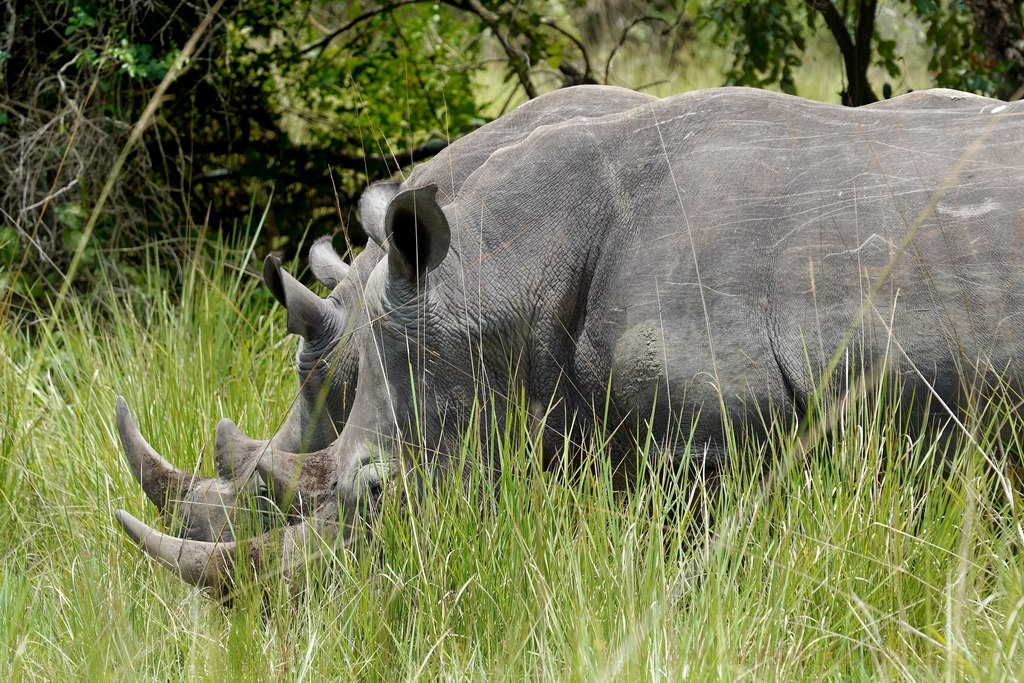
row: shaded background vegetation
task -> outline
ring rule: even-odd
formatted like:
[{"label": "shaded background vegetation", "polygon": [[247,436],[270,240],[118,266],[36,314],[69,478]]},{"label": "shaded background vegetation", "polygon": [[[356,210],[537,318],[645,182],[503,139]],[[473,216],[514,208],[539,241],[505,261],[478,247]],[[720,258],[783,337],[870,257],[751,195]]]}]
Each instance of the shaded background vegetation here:
[{"label": "shaded background vegetation", "polygon": [[[334,233],[339,249],[365,240],[352,208],[366,182],[390,177],[513,106],[546,90],[582,83],[608,83],[663,94],[727,83],[765,87],[855,105],[935,84],[1008,99],[1024,95],[1024,11],[1021,0],[781,0],[565,0],[561,2],[470,0],[363,2],[330,1],[209,3],[13,0],[5,4],[0,25],[0,171],[0,300],[8,318],[30,319],[46,308],[62,287],[87,295],[100,276],[128,288],[143,278],[143,244],[161,244],[173,265],[200,231],[229,235],[259,225],[257,258],[270,249],[297,256],[306,236]],[[119,169],[114,165],[139,121],[147,127]],[[163,80],[169,84],[151,121],[140,118]],[[181,69],[173,67],[183,47],[194,34],[199,40]],[[178,277],[166,265],[157,276]]]}]

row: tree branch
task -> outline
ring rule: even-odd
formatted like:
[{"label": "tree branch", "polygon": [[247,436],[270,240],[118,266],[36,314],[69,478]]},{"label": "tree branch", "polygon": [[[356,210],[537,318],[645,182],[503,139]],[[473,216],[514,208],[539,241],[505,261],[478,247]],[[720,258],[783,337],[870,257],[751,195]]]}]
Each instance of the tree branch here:
[{"label": "tree branch", "polygon": [[856,55],[856,65],[859,71],[865,74],[865,84],[866,82],[866,72],[870,63],[876,11],[877,7],[877,0],[861,0],[858,9],[858,22],[855,35]]},{"label": "tree branch", "polygon": [[563,59],[563,63],[559,67],[560,71],[568,77],[572,81],[567,85],[594,84],[598,84],[593,74],[588,52],[582,42],[576,37],[552,21],[546,21],[542,24],[554,30],[569,39],[577,48],[581,54],[584,62],[584,70],[582,73],[574,66],[568,63]]},{"label": "tree branch", "polygon": [[531,99],[536,98],[538,94],[529,74],[529,61],[525,52],[511,45],[506,34],[502,33],[499,26],[500,17],[483,6],[479,0],[443,0],[449,5],[477,16],[491,31],[502,47],[508,58],[510,64],[526,94]]},{"label": "tree branch", "polygon": [[369,11],[355,18],[338,28],[330,32],[320,39],[300,49],[298,55],[304,55],[327,46],[337,37],[356,26],[381,14],[391,12],[396,9],[403,6],[427,2],[433,0],[398,0],[395,2]]},{"label": "tree branch", "polygon": [[821,15],[838,46],[845,62],[853,58],[855,51],[854,43],[845,25],[844,19],[830,0],[805,0],[806,4]]},{"label": "tree branch", "polygon": [[604,81],[606,85],[609,81],[610,67],[612,62],[618,51],[624,46],[630,31],[636,26],[642,23],[647,22],[655,23],[656,22],[667,24],[666,32],[673,28],[664,19],[653,16],[644,15],[635,19],[626,26],[622,31],[618,42],[609,53],[604,66]]},{"label": "tree branch", "polygon": [[860,0],[856,38],[852,37],[846,27],[845,20],[831,0],[804,0],[807,6],[822,16],[841,52],[847,77],[847,89],[843,94],[844,104],[855,106],[870,103],[878,100],[867,79],[867,71],[870,60],[877,0]]}]

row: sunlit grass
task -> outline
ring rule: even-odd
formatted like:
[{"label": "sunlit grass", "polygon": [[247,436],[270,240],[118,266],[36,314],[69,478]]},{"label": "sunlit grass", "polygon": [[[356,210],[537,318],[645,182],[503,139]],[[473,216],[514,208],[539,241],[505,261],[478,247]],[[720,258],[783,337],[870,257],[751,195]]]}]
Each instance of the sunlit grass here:
[{"label": "sunlit grass", "polygon": [[[443,481],[408,513],[386,505],[370,549],[321,561],[289,586],[277,581],[243,593],[226,609],[183,585],[129,544],[111,518],[117,506],[160,524],[123,462],[114,427],[114,396],[125,394],[150,442],[179,466],[211,474],[213,425],[225,415],[256,436],[270,435],[286,413],[293,389],[292,344],[255,275],[243,269],[248,253],[206,244],[193,250],[180,283],[171,289],[111,294],[92,308],[71,300],[47,339],[6,327],[0,340],[3,419],[0,452],[0,673],[4,678],[87,679],[406,679],[467,678],[625,680],[698,678],[815,679],[876,678],[1018,680],[1024,675],[1022,616],[1024,584],[1018,504],[1002,476],[1006,463],[1020,457],[1021,420],[1014,410],[999,402],[963,425],[975,441],[942,466],[931,440],[909,440],[899,420],[876,401],[854,401],[836,417],[837,432],[828,440],[780,426],[771,443],[736,446],[734,471],[716,489],[691,480],[676,492],[647,475],[627,492],[615,492],[600,451],[584,474],[540,472],[531,435],[513,420],[490,447],[504,467],[495,483],[467,488]],[[715,522],[704,525],[679,498],[697,499]],[[470,465],[482,461],[469,433],[465,453]],[[766,457],[777,462],[767,476],[749,464]],[[490,476],[476,466],[475,483]]]}]

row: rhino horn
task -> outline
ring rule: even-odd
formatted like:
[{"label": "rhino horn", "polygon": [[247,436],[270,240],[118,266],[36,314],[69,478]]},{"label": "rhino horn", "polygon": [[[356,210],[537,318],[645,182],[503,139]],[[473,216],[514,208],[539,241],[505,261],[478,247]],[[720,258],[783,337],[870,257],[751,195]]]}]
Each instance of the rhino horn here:
[{"label": "rhino horn", "polygon": [[123,510],[116,510],[115,517],[127,534],[150,556],[158,561],[187,583],[197,586],[210,588],[217,592],[223,591],[230,576],[236,550],[236,542],[214,542],[182,539],[158,532]]},{"label": "rhino horn", "polygon": [[336,472],[336,466],[333,447],[329,447],[318,451],[299,454],[285,452],[277,450],[268,450],[256,463],[256,467],[262,479],[268,483],[274,499],[283,509],[301,513],[323,499],[333,488]]},{"label": "rhino horn", "polygon": [[215,450],[215,468],[219,476],[241,483],[247,482],[256,468],[256,463],[262,454],[267,451],[270,441],[253,439],[244,434],[231,419],[223,418],[216,427]]},{"label": "rhino horn", "polygon": [[134,476],[147,496],[161,512],[174,512],[170,509],[183,499],[183,495],[189,490],[194,478],[192,474],[177,468],[157,453],[143,437],[123,397],[118,397],[116,404],[116,418],[119,435],[127,461]]},{"label": "rhino horn", "polygon": [[307,338],[315,336],[324,329],[326,325],[336,317],[337,313],[331,305],[297,280],[282,267],[279,259],[271,255],[264,260],[263,276],[265,283],[275,298],[287,311],[287,328],[289,332]]},{"label": "rhino horn", "polygon": [[236,571],[239,562],[249,565],[258,576],[268,574],[267,559],[271,553],[280,553],[280,569],[287,578],[298,564],[314,552],[313,543],[319,540],[331,543],[340,536],[336,508],[328,506],[322,519],[307,521],[242,541],[224,542],[212,542],[178,538],[158,532],[125,511],[117,510],[114,516],[127,534],[150,556],[162,564],[183,581],[195,586],[210,589],[222,598],[229,597],[238,579]]},{"label": "rhino horn", "polygon": [[310,248],[308,257],[312,272],[319,282],[333,290],[349,272],[350,266],[343,261],[333,248],[331,238],[327,235],[316,240]]}]

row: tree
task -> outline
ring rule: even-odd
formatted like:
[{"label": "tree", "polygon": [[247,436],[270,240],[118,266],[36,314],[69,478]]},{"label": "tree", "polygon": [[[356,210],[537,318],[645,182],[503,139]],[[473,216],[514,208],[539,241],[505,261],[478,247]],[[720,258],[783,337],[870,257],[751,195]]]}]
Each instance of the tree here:
[{"label": "tree", "polygon": [[[883,38],[877,31],[876,19],[879,8],[877,0],[786,0],[779,2],[764,0],[715,0],[709,4],[705,22],[715,42],[735,51],[736,57],[727,75],[728,82],[761,87],[776,84],[786,91],[794,92],[793,70],[801,64],[809,36],[823,24],[842,56],[846,86],[839,95],[844,104],[855,106],[877,101],[878,95],[869,78],[869,67],[881,66],[890,77],[898,77],[901,69],[894,40]],[[928,45],[932,53],[930,65],[939,85],[1010,99],[1024,86],[1024,17],[1021,0],[972,0],[965,3],[943,0],[892,0],[895,5],[927,27]]]},{"label": "tree", "polygon": [[1024,0],[971,0],[968,4],[987,69],[1001,76],[997,80],[994,94],[1003,99],[1018,99],[1024,96],[1024,6]]},{"label": "tree", "polygon": [[117,178],[91,240],[83,242],[83,228],[129,132],[180,49],[210,9],[202,3],[115,3],[98,0],[44,1],[8,4],[0,32],[0,165],[9,181],[0,191],[0,285],[36,300],[59,286],[72,254],[83,246],[85,258],[77,276],[84,286],[101,272],[131,276],[133,265],[124,248],[145,241],[175,241],[196,224],[224,230],[245,222],[255,207],[270,206],[264,224],[265,246],[294,253],[306,231],[322,234],[344,224],[358,243],[361,236],[351,207],[366,182],[389,177],[442,149],[451,140],[483,124],[473,82],[498,56],[510,78],[531,98],[544,87],[596,82],[585,47],[550,14],[548,3],[480,0],[383,0],[372,4],[323,1],[241,3],[222,9],[162,102],[156,121]]},{"label": "tree", "polygon": [[[8,3],[0,44],[0,159],[7,181],[0,191],[0,291],[40,302],[60,286],[72,255],[82,246],[84,258],[76,275],[79,285],[89,285],[104,271],[116,280],[143,276],[130,255],[139,242],[177,243],[197,224],[230,231],[258,206],[271,206],[263,231],[268,247],[294,250],[311,223],[327,216],[337,224],[339,203],[345,211],[366,180],[385,177],[443,147],[448,139],[481,125],[471,80],[478,63],[479,33],[452,12],[438,11],[427,3],[398,2],[375,9],[351,3],[248,3],[220,12],[161,104],[158,117],[115,181],[91,239],[85,244],[83,228],[129,132],[180,49],[206,15],[208,6],[150,3],[142,5],[75,0],[69,3],[46,0],[36,3]],[[318,45],[318,25],[340,23],[332,45]]]},{"label": "tree", "polygon": [[[875,68],[896,79],[902,67],[896,43],[878,32],[879,0],[567,0],[381,0],[359,3],[317,0],[225,4],[161,102],[154,124],[116,178],[101,215],[92,216],[112,164],[183,44],[209,12],[211,0],[183,5],[165,0],[130,4],[99,0],[38,0],[32,3],[8,2],[0,29],[0,166],[7,182],[0,190],[0,287],[37,301],[60,285],[72,253],[83,252],[78,285],[88,285],[102,272],[128,280],[142,278],[135,243],[176,243],[197,225],[226,231],[246,222],[255,208],[269,207],[263,226],[263,248],[295,253],[304,234],[344,230],[356,243],[362,238],[352,207],[367,182],[392,176],[485,122],[477,84],[501,70],[508,86],[496,111],[555,87],[609,81],[615,56],[631,40],[660,41],[639,49],[673,54],[683,41],[713,41],[735,56],[725,75],[728,83],[796,90],[795,74],[812,39],[833,41],[842,57],[846,81],[840,99],[849,105],[868,103],[888,93]],[[927,31],[931,67],[936,84],[1004,97],[1019,96],[1024,85],[1024,0],[888,0]],[[84,224],[97,217],[92,240],[85,240]]]}]

